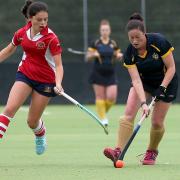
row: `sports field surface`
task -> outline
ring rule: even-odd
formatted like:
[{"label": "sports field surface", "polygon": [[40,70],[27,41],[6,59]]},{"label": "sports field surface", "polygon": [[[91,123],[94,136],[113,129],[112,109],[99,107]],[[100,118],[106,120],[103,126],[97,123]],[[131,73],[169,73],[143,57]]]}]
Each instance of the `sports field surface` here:
[{"label": "sports field surface", "polygon": [[[180,105],[176,104],[171,107],[166,119],[166,133],[159,149],[160,152],[157,161],[157,165],[153,166],[144,166],[140,165],[139,160],[136,156],[145,152],[148,141],[149,135],[150,120],[148,119],[143,124],[135,139],[131,145],[126,155],[124,160],[126,164],[124,168],[120,169],[115,169],[110,161],[103,156],[103,148],[109,146],[114,147],[116,141],[118,122],[119,117],[123,114],[124,106],[120,105],[117,105],[112,108],[108,115],[110,122],[109,129],[111,133],[107,136],[99,125],[85,113],[74,105],[49,105],[43,115],[47,129],[48,148],[44,155],[39,156],[35,154],[34,147],[34,138],[31,131],[27,126],[26,121],[27,111],[27,107],[25,106],[20,109],[11,123],[9,128],[2,142],[0,142],[0,180],[119,180],[180,180],[180,112]],[[85,106],[94,112],[95,112],[95,106]]]}]

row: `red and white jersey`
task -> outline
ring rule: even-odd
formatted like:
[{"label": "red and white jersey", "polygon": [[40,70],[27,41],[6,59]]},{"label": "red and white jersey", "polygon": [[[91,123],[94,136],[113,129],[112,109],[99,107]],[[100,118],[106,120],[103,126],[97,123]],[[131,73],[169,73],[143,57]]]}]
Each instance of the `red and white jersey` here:
[{"label": "red and white jersey", "polygon": [[22,60],[19,65],[18,71],[20,71],[30,79],[33,80],[40,82],[47,83],[54,83],[55,81],[55,63],[53,57],[54,56],[58,54],[61,54],[62,50],[58,37],[54,34],[54,32],[47,27],[44,28],[41,32],[37,34],[36,34],[32,39],[30,35],[31,27],[31,23],[30,21],[27,25],[17,31],[14,36],[12,40],[13,45],[17,46],[21,45],[24,52],[23,55]]}]

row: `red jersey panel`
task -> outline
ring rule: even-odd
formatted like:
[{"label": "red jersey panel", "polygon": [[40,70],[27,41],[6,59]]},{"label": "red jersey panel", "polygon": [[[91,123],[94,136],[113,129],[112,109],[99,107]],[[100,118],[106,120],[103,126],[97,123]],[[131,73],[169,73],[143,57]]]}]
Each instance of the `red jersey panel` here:
[{"label": "red jersey panel", "polygon": [[31,27],[31,23],[30,21],[27,25],[17,31],[14,36],[12,40],[12,43],[16,46],[21,45],[23,49],[24,53],[23,54],[22,60],[19,65],[18,71],[20,71],[30,79],[40,82],[47,83],[55,83],[55,65],[54,61],[53,56],[62,53],[62,49],[58,38],[53,31],[46,27],[40,32],[41,33],[36,34],[32,39],[30,35]]}]

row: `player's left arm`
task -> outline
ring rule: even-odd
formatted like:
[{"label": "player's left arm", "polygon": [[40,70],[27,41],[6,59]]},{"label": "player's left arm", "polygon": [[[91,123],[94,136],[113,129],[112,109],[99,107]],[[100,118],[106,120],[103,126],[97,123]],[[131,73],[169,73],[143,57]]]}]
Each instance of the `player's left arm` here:
[{"label": "player's left arm", "polygon": [[120,49],[116,49],[118,50],[115,50],[114,55],[116,59],[121,61],[123,57],[123,54]]},{"label": "player's left arm", "polygon": [[62,51],[62,47],[61,46],[58,38],[56,37],[54,38],[53,38],[49,44],[49,48],[54,60],[55,66],[55,78],[56,88],[55,92],[58,94],[60,94],[61,91],[63,91],[62,84],[61,86],[64,72],[62,63],[62,59],[61,55]]},{"label": "player's left arm", "polygon": [[112,40],[111,41],[114,47],[114,54],[113,54],[116,60],[120,60],[121,61],[123,57],[123,55],[120,48],[119,47],[119,46],[116,41]]},{"label": "player's left arm", "polygon": [[163,86],[167,88],[167,87],[171,81],[174,75],[176,70],[175,65],[174,58],[172,52],[170,52],[167,56],[163,57],[162,58],[167,70],[166,70],[164,79],[163,80],[161,84]]},{"label": "player's left arm", "polygon": [[56,87],[59,91],[63,91],[62,84],[63,76],[64,72],[62,63],[62,59],[61,54],[59,54],[54,56],[53,56],[55,64],[55,75]]}]

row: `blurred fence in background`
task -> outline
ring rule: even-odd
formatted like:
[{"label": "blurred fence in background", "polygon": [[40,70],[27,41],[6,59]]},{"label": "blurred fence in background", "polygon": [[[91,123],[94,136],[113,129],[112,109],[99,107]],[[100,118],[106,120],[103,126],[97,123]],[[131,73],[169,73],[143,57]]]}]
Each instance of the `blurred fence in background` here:
[{"label": "blurred fence in background", "polygon": [[[75,55],[68,52],[66,48],[72,48],[78,50],[84,50],[83,13],[83,0],[42,0],[49,5],[49,27],[58,35],[61,40],[63,49],[63,62],[65,70],[65,74],[63,84],[66,91],[71,95],[83,103],[94,103],[94,97],[91,86],[88,83],[87,79],[92,65],[84,63],[84,57],[81,55]],[[87,14],[88,42],[98,37],[99,23],[101,19],[107,19],[110,21],[112,28],[112,38],[116,40],[119,44],[120,48],[124,51],[129,42],[125,31],[125,27],[129,17],[134,12],[141,12],[141,0],[133,0],[129,1],[125,0],[100,0],[102,1],[94,0],[87,0]],[[146,7],[145,15],[146,19],[147,32],[158,32],[163,33],[175,48],[174,55],[177,66],[177,71],[180,71],[180,18],[179,14],[180,6],[179,0],[168,1],[166,0],[154,0],[148,1],[144,0]],[[21,7],[24,3],[24,0],[20,0],[16,1],[12,0],[7,0],[0,4],[0,21],[1,25],[0,32],[0,47],[1,49],[7,45],[11,40],[15,31],[26,23],[20,12]],[[0,104],[5,104],[11,86],[14,81],[16,69],[22,57],[22,52],[21,48],[18,48],[17,52],[5,62],[0,65],[0,86],[1,84],[0,93]],[[119,88],[118,103],[125,103],[127,97],[128,89],[130,85],[129,76],[121,64],[117,64],[118,77],[119,81]],[[62,98],[55,98],[50,102],[55,103],[67,102]],[[175,102],[180,102],[180,98],[179,96]]]}]

